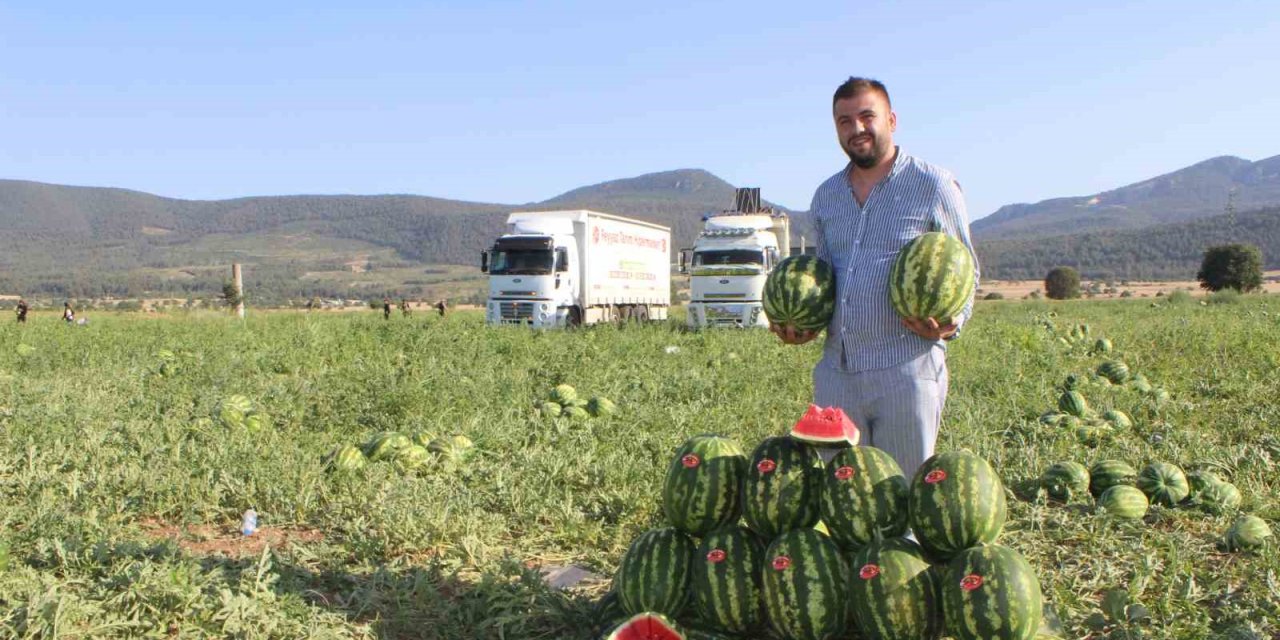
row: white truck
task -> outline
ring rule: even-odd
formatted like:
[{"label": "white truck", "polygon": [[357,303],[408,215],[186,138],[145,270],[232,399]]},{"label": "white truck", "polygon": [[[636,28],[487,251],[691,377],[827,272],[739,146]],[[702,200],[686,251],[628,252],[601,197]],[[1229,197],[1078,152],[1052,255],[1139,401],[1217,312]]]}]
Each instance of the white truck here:
[{"label": "white truck", "polygon": [[682,249],[679,262],[680,272],[690,274],[690,300],[688,304],[687,323],[692,328],[717,327],[768,327],[768,321],[762,306],[762,294],[767,276],[777,263],[790,255],[790,223],[786,213],[760,207],[759,188],[742,188],[737,190],[734,210],[704,217],[704,227],[692,248]]},{"label": "white truck", "polygon": [[671,233],[668,227],[590,210],[515,212],[508,215],[507,229],[481,257],[481,270],[489,275],[489,291],[486,307],[487,324],[523,324],[538,327],[556,327],[588,325],[606,321],[666,320],[671,298]]}]

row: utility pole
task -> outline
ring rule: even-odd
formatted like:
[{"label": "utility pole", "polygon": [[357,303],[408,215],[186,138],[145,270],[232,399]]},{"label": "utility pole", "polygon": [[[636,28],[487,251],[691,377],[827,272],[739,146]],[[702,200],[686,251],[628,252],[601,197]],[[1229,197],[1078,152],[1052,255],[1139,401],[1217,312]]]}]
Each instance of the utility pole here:
[{"label": "utility pole", "polygon": [[245,316],[245,310],[242,277],[242,271],[240,263],[233,263],[232,268],[232,276],[233,284],[235,289],[236,301],[235,311],[237,316],[242,320]]}]

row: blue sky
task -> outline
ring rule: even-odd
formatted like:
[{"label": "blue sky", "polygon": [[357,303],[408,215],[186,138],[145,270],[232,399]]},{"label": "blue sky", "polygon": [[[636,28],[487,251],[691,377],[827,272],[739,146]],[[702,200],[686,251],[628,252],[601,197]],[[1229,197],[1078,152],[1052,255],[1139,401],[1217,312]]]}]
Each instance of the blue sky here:
[{"label": "blue sky", "polygon": [[876,77],[888,84],[899,119],[898,141],[908,152],[953,170],[964,187],[975,220],[1004,204],[1095,193],[1225,154],[1256,160],[1280,154],[1280,2],[1215,2],[576,2],[223,2],[196,9],[171,2],[0,2],[0,178],[129,188],[172,197],[202,199],[305,193],[411,193],[464,200],[518,204],[542,200],[583,185],[678,168],[703,168],[738,186],[760,186],[766,199],[805,210],[816,184],[845,164],[830,119],[830,93],[849,74]]}]

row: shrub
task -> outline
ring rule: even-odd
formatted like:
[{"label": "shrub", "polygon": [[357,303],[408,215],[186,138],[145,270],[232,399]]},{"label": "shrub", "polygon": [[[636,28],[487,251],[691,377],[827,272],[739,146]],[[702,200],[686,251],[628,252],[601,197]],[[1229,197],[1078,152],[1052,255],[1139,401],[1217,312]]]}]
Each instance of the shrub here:
[{"label": "shrub", "polygon": [[1255,245],[1239,244],[1229,244],[1210,247],[1204,253],[1201,267],[1196,277],[1201,283],[1202,288],[1212,291],[1231,289],[1245,293],[1261,288],[1262,280],[1262,258],[1260,250]]},{"label": "shrub", "polygon": [[1191,302],[1192,298],[1191,294],[1184,290],[1175,290],[1166,296],[1166,301],[1170,304],[1182,304]]},{"label": "shrub", "polygon": [[1062,266],[1051,269],[1045,277],[1045,293],[1049,298],[1059,300],[1078,298],[1080,294],[1080,275],[1075,268]]},{"label": "shrub", "polygon": [[1003,294],[999,292],[989,292],[982,298],[985,300],[1002,300],[1005,298]]}]

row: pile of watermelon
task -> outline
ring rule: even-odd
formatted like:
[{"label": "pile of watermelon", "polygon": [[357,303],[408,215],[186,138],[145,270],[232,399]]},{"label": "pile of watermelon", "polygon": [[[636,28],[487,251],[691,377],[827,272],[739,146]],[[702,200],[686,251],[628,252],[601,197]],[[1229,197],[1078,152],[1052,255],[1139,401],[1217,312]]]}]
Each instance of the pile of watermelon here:
[{"label": "pile of watermelon", "polygon": [[576,420],[583,420],[594,417],[600,417],[612,415],[616,412],[617,408],[613,402],[604,396],[594,396],[589,399],[580,398],[575,388],[567,384],[560,384],[553,388],[545,401],[539,404],[537,408],[539,415],[552,418],[565,417]]},{"label": "pile of watermelon", "polygon": [[270,417],[245,396],[237,394],[233,394],[220,402],[214,412],[214,418],[225,427],[238,429],[242,428],[251,431],[257,431],[270,424]]},{"label": "pile of watermelon", "polygon": [[349,473],[363,469],[369,462],[385,462],[393,464],[404,473],[427,470],[439,466],[450,468],[465,461],[474,451],[474,444],[466,435],[450,434],[436,437],[426,432],[420,432],[410,435],[395,431],[386,431],[374,435],[363,446],[343,445],[335,449],[325,460],[326,467],[332,472]]},{"label": "pile of watermelon", "polygon": [[[666,525],[643,533],[632,542],[614,576],[611,592],[600,602],[600,626],[609,640],[640,638],[763,638],[820,640],[856,634],[869,639],[938,639],[945,632],[957,640],[1032,639],[1041,626],[1042,600],[1037,576],[1021,554],[995,543],[1006,518],[1005,489],[988,462],[966,450],[932,456],[909,483],[892,457],[877,448],[849,446],[858,441],[842,411],[812,431],[807,427],[823,410],[807,412],[790,435],[765,438],[749,454],[733,440],[717,435],[695,435],[678,448],[667,469],[662,498]],[[807,439],[844,446],[825,464],[818,446]]]}]

